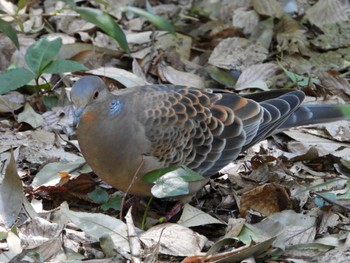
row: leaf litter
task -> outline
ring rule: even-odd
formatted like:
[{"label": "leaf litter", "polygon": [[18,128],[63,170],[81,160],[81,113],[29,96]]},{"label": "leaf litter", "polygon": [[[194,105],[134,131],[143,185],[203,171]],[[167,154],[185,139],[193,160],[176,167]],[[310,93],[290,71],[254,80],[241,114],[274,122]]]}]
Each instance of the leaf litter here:
[{"label": "leaf litter", "polygon": [[[69,73],[61,74],[46,74],[39,83],[49,83],[52,88],[34,93],[28,89],[23,88],[0,95],[0,126],[1,134],[0,157],[2,163],[0,212],[1,246],[0,261],[19,261],[29,258],[44,261],[90,260],[95,259],[142,262],[193,262],[238,262],[247,258],[268,262],[273,258],[278,261],[320,262],[349,261],[349,145],[348,122],[317,125],[286,131],[262,142],[248,151],[201,190],[190,205],[185,205],[180,217],[164,224],[168,202],[155,201],[149,208],[143,200],[131,209],[124,222],[124,213],[111,208],[105,212],[101,205],[88,197],[88,193],[96,189],[103,189],[112,198],[125,196],[94,176],[88,167],[84,166],[74,135],[70,102],[66,95],[77,76]],[[158,82],[195,86],[199,88],[223,88],[229,83],[228,87],[242,94],[285,87],[297,87],[305,91],[309,100],[324,103],[342,102],[349,103],[349,15],[347,2],[338,0],[312,1],[195,1],[187,5],[180,1],[164,4],[151,1],[153,12],[173,21],[178,38],[157,27],[144,17],[121,11],[128,4],[138,6],[132,1],[118,1],[117,6],[111,1],[82,3],[82,7],[104,10],[115,18],[125,33],[133,60],[126,56],[118,43],[93,24],[84,20],[72,9],[62,9],[66,3],[48,0],[22,7],[0,0],[0,5],[6,14],[4,18],[18,30],[19,50],[2,34],[0,68],[4,71],[10,65],[25,66],[24,57],[29,46],[41,37],[61,37],[63,46],[56,59],[72,59],[84,64],[90,71],[78,75],[90,74],[102,76],[111,90]],[[138,4],[147,11],[146,5]],[[14,148],[15,158],[10,152]],[[47,20],[44,14],[51,14]]]}]

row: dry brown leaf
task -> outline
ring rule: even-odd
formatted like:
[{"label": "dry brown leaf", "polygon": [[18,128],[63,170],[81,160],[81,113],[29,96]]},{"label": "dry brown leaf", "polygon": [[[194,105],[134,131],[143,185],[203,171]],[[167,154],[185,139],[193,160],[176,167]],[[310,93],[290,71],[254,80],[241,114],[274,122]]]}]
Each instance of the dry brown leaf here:
[{"label": "dry brown leaf", "polygon": [[265,184],[265,185],[257,187],[253,189],[242,194],[240,206],[240,212],[241,216],[245,217],[249,209],[251,209],[260,213],[265,216],[271,215],[272,214],[283,210],[287,208],[290,202],[288,194],[284,187],[273,184]]},{"label": "dry brown leaf", "polygon": [[307,55],[310,53],[309,48],[309,43],[306,37],[306,31],[300,27],[299,23],[288,15],[284,15],[279,23],[276,28],[277,32],[276,36],[278,44],[278,49],[281,51],[287,51],[288,54],[300,53],[303,55]]}]

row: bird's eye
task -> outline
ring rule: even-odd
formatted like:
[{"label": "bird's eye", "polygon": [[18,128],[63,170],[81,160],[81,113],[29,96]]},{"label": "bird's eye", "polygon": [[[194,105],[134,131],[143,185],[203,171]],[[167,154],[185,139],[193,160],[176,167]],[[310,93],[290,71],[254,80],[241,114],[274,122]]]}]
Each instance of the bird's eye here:
[{"label": "bird's eye", "polygon": [[99,94],[99,91],[95,91],[95,94],[94,92],[93,98],[94,100],[98,98]]}]

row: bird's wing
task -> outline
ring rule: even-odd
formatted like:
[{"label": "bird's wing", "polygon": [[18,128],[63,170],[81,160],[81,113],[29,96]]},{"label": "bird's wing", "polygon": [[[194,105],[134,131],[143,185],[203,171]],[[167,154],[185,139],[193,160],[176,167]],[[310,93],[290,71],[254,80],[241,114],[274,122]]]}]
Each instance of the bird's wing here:
[{"label": "bird's wing", "polygon": [[175,165],[185,165],[205,175],[212,175],[237,157],[249,138],[250,142],[259,129],[263,114],[263,110],[258,103],[233,94],[210,93],[196,89],[166,85],[154,85],[141,88],[136,99],[141,107],[137,117],[145,128],[146,137],[150,141],[151,149],[148,154],[154,156],[166,166]]}]

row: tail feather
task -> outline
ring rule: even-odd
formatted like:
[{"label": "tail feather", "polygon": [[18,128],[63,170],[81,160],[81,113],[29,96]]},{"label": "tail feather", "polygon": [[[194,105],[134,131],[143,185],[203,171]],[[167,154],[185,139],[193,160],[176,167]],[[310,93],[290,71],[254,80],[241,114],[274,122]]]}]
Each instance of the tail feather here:
[{"label": "tail feather", "polygon": [[291,114],[279,128],[278,130],[281,130],[299,126],[314,124],[318,124],[332,122],[347,119],[346,117],[340,109],[338,105],[316,104],[306,104],[300,106],[296,111]]}]

